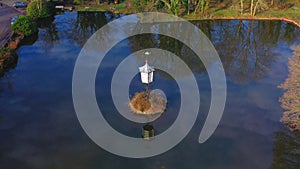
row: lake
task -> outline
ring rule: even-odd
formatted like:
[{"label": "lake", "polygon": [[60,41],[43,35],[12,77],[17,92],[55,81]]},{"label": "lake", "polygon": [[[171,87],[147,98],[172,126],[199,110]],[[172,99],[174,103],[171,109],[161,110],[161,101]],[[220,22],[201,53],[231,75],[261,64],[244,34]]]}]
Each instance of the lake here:
[{"label": "lake", "polygon": [[[299,168],[300,162],[299,143],[300,139],[288,130],[280,121],[281,116],[284,111],[278,100],[285,91],[277,87],[282,84],[289,75],[288,62],[293,55],[291,47],[300,43],[300,29],[288,23],[277,21],[254,21],[222,20],[193,21],[191,22],[203,31],[215,47],[222,61],[226,76],[227,90],[227,98],[223,116],[218,127],[212,136],[205,143],[199,144],[198,137],[205,121],[210,104],[211,92],[209,77],[203,64],[190,49],[178,41],[166,36],[160,35],[144,34],[125,39],[116,45],[105,57],[96,77],[96,96],[103,115],[110,125],[119,132],[132,137],[140,138],[143,124],[133,122],[126,119],[119,114],[114,105],[110,91],[110,85],[113,73],[120,62],[133,52],[148,48],[159,48],[167,50],[179,56],[191,69],[192,74],[177,71],[176,76],[182,78],[193,75],[198,83],[201,102],[199,112],[195,124],[189,133],[180,143],[170,150],[160,155],[143,159],[133,159],[114,155],[104,150],[93,142],[83,130],[77,118],[74,108],[72,96],[72,79],[75,62],[83,46],[90,36],[107,23],[122,16],[98,12],[66,12],[40,24],[38,36],[25,42],[17,51],[19,58],[17,67],[11,70],[0,78],[0,168],[11,169],[21,168],[26,169],[97,169],[101,168],[110,169],[123,168],[164,169],[202,168],[209,169],[234,169]],[[163,70],[156,70],[154,76],[154,83],[150,85],[150,89],[158,88],[164,91],[168,100],[167,108],[163,115],[152,123],[156,134],[161,134],[173,124],[177,117],[180,106],[180,91],[175,79]],[[130,83],[129,92],[130,96],[145,89],[137,74]],[[180,67],[167,66],[170,71],[180,70]],[[174,60],[166,58],[166,62],[171,65],[176,64]],[[145,57],[135,57],[138,62],[144,63]],[[155,60],[151,62],[158,64],[163,60]]]}]

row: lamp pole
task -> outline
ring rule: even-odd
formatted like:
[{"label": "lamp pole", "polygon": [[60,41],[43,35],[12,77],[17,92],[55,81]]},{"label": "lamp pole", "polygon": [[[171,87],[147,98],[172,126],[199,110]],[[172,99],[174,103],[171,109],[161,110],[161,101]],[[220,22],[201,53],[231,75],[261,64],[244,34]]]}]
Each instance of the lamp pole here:
[{"label": "lamp pole", "polygon": [[[149,94],[150,96],[149,87],[150,77],[148,74],[148,83],[146,83],[146,94],[148,101],[149,99]],[[146,64],[148,64],[148,57],[151,53],[148,51],[147,50],[144,54],[146,55]]]}]

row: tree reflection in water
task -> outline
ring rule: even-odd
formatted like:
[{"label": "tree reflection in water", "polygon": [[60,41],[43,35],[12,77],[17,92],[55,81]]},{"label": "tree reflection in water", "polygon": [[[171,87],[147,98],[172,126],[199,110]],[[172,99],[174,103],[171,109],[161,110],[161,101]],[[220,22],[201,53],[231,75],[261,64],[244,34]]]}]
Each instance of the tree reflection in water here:
[{"label": "tree reflection in water", "polygon": [[[299,42],[299,28],[291,31],[286,24],[281,22],[255,21],[197,21],[193,22],[211,39],[223,61],[228,79],[241,83],[250,83],[245,90],[244,85],[236,85],[229,82],[228,106],[221,124],[214,137],[209,142],[199,145],[195,140],[198,136],[202,117],[198,118],[199,122],[183,142],[175,148],[160,156],[144,160],[131,160],[119,157],[102,150],[87,137],[78,122],[73,106],[70,87],[73,67],[80,48],[91,34],[108,21],[106,16],[100,13],[66,13],[62,16],[55,16],[54,25],[41,29],[37,42],[31,46],[23,46],[20,50],[23,61],[19,69],[12,73],[9,79],[2,78],[0,84],[0,113],[3,117],[0,122],[5,129],[1,128],[0,157],[0,168],[143,168],[266,168],[299,168],[299,135],[294,135],[288,131],[276,132],[274,143],[271,134],[279,128],[277,112],[280,108],[277,101],[280,90],[276,88],[286,74],[286,70],[282,71],[280,77],[270,77],[269,70],[280,72],[287,58],[284,53],[290,53],[286,46],[291,44],[286,38],[298,38],[292,43]],[[164,36],[147,34],[143,36],[136,36],[124,41],[112,56],[117,59],[119,53],[123,54],[133,48],[143,49],[147,47],[159,47],[175,53],[187,63],[194,73],[204,73],[205,69],[201,65],[199,59],[184,45]],[[172,125],[173,117],[165,118],[155,127],[160,132]],[[110,113],[106,113],[114,127],[125,128],[115,116],[109,117]],[[138,125],[131,124],[122,131],[130,133],[140,132]],[[264,83],[250,84],[254,81],[264,77],[274,80],[274,84]],[[118,35],[113,25],[103,33],[111,35],[111,40]],[[46,40],[51,47],[52,40],[54,40],[52,49],[47,53],[41,50]],[[201,96],[209,96],[207,85],[203,85]],[[7,91],[10,80],[15,94]],[[167,88],[169,84],[176,84],[161,78],[167,83],[161,86]],[[261,95],[253,96],[248,94],[254,90]],[[187,76],[180,71],[180,67],[176,67],[180,76]],[[99,45],[94,43],[95,50],[99,51]],[[106,90],[101,97],[107,100]],[[74,59],[63,59],[62,54]],[[166,57],[167,62],[175,62],[170,58]],[[55,59],[44,57],[45,55],[59,58]],[[97,40],[101,41],[102,35],[98,35]],[[266,100],[271,100],[269,103],[260,103]],[[187,36],[191,32],[187,32],[181,36]],[[209,102],[202,105],[209,107]],[[107,105],[108,110],[114,105]],[[56,33],[59,39],[55,42]],[[107,72],[112,74],[109,67]],[[170,96],[175,100],[177,96]],[[291,36],[285,36],[286,32]],[[206,116],[202,112],[200,116]],[[279,70],[277,66],[282,66]],[[274,153],[272,157],[272,147]],[[269,88],[273,89],[264,91]]]},{"label": "tree reflection in water", "polygon": [[[291,27],[291,25],[278,21],[192,21],[192,23],[201,29],[213,43],[219,54],[223,63],[224,68],[226,72],[234,82],[241,83],[245,83],[252,80],[261,80],[271,69],[272,63],[276,61],[277,57],[276,53],[272,50],[278,46],[279,39],[289,43],[295,41],[297,30]],[[141,36],[135,36],[129,39],[129,44],[132,51],[135,51],[147,48],[159,48],[167,50],[177,55],[189,65],[193,72],[200,73],[205,72],[205,69],[201,62],[189,48],[182,43],[169,37],[161,35],[145,34]],[[179,26],[178,32],[187,38],[188,42],[192,30],[182,31]],[[171,58],[167,59],[170,63],[174,62]],[[283,35],[279,34],[284,31]],[[165,28],[157,28],[161,30]]]},{"label": "tree reflection in water", "polygon": [[[201,29],[213,43],[219,54],[223,63],[224,68],[226,72],[234,82],[241,83],[245,83],[251,80],[259,80],[264,77],[269,72],[271,64],[276,60],[277,55],[272,50],[278,46],[278,41],[281,40],[288,43],[294,42],[299,32],[294,26],[280,21],[215,21],[209,20],[207,21],[192,21],[192,23]],[[78,12],[74,18],[70,17],[69,19],[63,18],[56,18],[56,22],[49,25],[42,33],[43,42],[45,42],[45,48],[49,48],[55,43],[60,40],[60,36],[65,36],[71,41],[82,47],[86,41],[92,34],[112,20],[119,18],[120,16],[109,13],[97,12]],[[179,56],[191,68],[194,73],[201,73],[205,72],[204,66],[195,54],[187,46],[180,42],[169,37],[157,34],[145,34],[128,38],[129,47],[132,52],[143,49],[150,48],[158,48],[167,50]],[[182,30],[182,25],[178,24],[178,34],[185,37],[186,41],[190,41],[193,30]],[[97,34],[96,39],[103,43],[103,35]],[[109,34],[115,31],[113,27],[109,27],[105,33]],[[63,34],[57,34],[57,27],[61,28],[65,30]],[[166,58],[167,61],[173,65],[177,65],[172,58]],[[201,42],[189,42],[197,45],[201,47]],[[168,29],[168,27],[159,27],[158,29],[163,30]],[[150,22],[148,29],[151,29],[151,24]],[[115,35],[109,38],[112,40]],[[146,58],[137,58],[143,60]]]},{"label": "tree reflection in water", "polygon": [[293,47],[294,53],[294,57],[290,58],[289,61],[289,76],[282,85],[278,86],[281,88],[285,89],[286,91],[282,96],[279,101],[281,102],[281,106],[286,110],[283,114],[281,121],[285,124],[292,130],[296,130],[300,131],[300,78],[300,44],[297,46]]},{"label": "tree reflection in water", "polygon": [[279,100],[283,109],[287,110],[283,113],[281,120],[290,130],[285,132],[279,132],[275,133],[275,140],[273,152],[274,154],[272,168],[277,169],[296,169],[300,168],[300,82],[299,84],[300,78],[300,44],[297,46],[293,46],[292,48],[294,51],[294,56],[289,59],[289,75],[285,82],[278,87],[285,89],[285,92]]},{"label": "tree reflection in water", "polygon": [[273,162],[270,168],[273,169],[299,169],[300,167],[300,133],[298,132],[294,132],[294,133],[287,131],[283,132],[279,132],[275,133],[275,139],[273,151]]},{"label": "tree reflection in water", "polygon": [[272,62],[276,59],[276,55],[272,54],[271,48],[277,46],[277,45],[281,27],[282,22],[277,22],[265,21],[261,22],[253,21],[239,21],[238,23],[234,24],[230,22],[225,23],[219,22],[220,31],[218,29],[218,34],[220,35],[216,41],[215,45],[218,51],[223,51],[219,53],[224,65],[226,73],[229,74],[232,80],[239,83],[244,83],[250,80],[258,80],[264,77],[266,73],[270,70],[270,66]]},{"label": "tree reflection in water", "polygon": [[[84,44],[88,39],[92,35],[98,30],[109,22],[122,16],[120,15],[109,12],[78,12],[77,14],[77,18],[74,24],[75,25],[72,36],[70,39],[74,39],[80,46],[83,46]],[[101,38],[99,40],[104,40],[101,37],[101,35],[97,34],[97,38]],[[73,37],[75,33],[76,37]]]},{"label": "tree reflection in water", "polygon": [[[39,36],[35,38],[39,38],[40,38],[42,43],[43,48],[47,54],[52,47],[60,40],[59,34],[58,36],[58,31],[55,23],[53,23],[55,19],[54,17],[50,17],[48,18],[42,19],[38,21],[38,27],[42,29],[39,29]],[[33,44],[32,42],[31,46]],[[38,39],[34,39],[36,40]]]}]

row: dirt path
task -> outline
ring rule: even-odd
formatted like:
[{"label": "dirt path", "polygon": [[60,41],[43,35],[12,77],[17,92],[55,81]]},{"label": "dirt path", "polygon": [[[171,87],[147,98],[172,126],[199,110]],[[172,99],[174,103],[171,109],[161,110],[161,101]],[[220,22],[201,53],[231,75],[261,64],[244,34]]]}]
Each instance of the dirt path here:
[{"label": "dirt path", "polygon": [[[18,15],[25,14],[25,9],[16,9],[11,6],[13,2],[14,1],[7,1],[6,3],[6,0],[4,0],[0,1],[0,3],[4,4],[1,6],[0,7],[0,46],[2,46],[5,42],[7,37],[10,35],[11,31],[11,18],[14,16]],[[7,3],[9,4],[6,4]]]}]

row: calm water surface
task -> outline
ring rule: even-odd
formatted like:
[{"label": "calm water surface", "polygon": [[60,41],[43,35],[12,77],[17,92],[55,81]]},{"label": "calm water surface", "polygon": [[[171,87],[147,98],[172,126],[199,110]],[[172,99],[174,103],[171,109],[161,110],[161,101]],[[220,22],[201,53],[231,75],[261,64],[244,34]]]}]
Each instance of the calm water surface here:
[{"label": "calm water surface", "polygon": [[[288,59],[293,55],[290,47],[300,43],[300,30],[292,25],[278,21],[193,21],[211,40],[218,52],[225,68],[228,88],[226,107],[220,124],[213,136],[203,144],[198,143],[198,138],[210,105],[210,85],[207,73],[200,60],[183,44],[168,37],[157,35],[146,34],[132,37],[124,40],[118,44],[108,53],[103,62],[96,79],[96,93],[99,106],[102,110],[107,121],[120,132],[133,137],[140,137],[142,125],[128,121],[118,114],[111,99],[110,92],[110,84],[113,72],[118,65],[125,57],[138,50],[153,47],[165,49],[176,54],[189,65],[198,82],[201,95],[201,105],[197,121],[191,131],[183,141],[171,150],[161,155],[145,159],[130,159],[116,156],[105,151],[92,142],[82,129],[76,117],[72,100],[72,74],[76,59],[83,45],[92,34],[108,22],[119,17],[103,13],[83,13],[69,12],[55,16],[54,20],[40,26],[39,33],[36,41],[26,43],[17,50],[19,57],[18,66],[0,79],[0,169],[97,169],[101,168],[110,169],[124,168],[162,169],[166,168],[175,169],[194,168],[217,169],[239,169],[296,168],[300,165],[299,145],[300,139],[289,133],[279,121],[283,111],[278,100],[284,91],[276,87],[288,77]],[[168,97],[168,106],[166,112],[153,123],[157,134],[161,133],[171,126],[177,116],[180,103],[179,89],[174,79],[166,73],[159,70],[155,72],[154,83],[149,87],[162,89]],[[144,86],[140,83],[138,74],[131,82],[129,94],[144,90]],[[177,71],[177,77],[192,76],[184,72]],[[171,58],[165,58],[172,65],[176,64]],[[170,66],[171,71],[181,70],[179,66],[175,68]],[[145,59],[137,57],[137,61],[142,63]],[[152,62],[159,65],[159,59]]]}]

